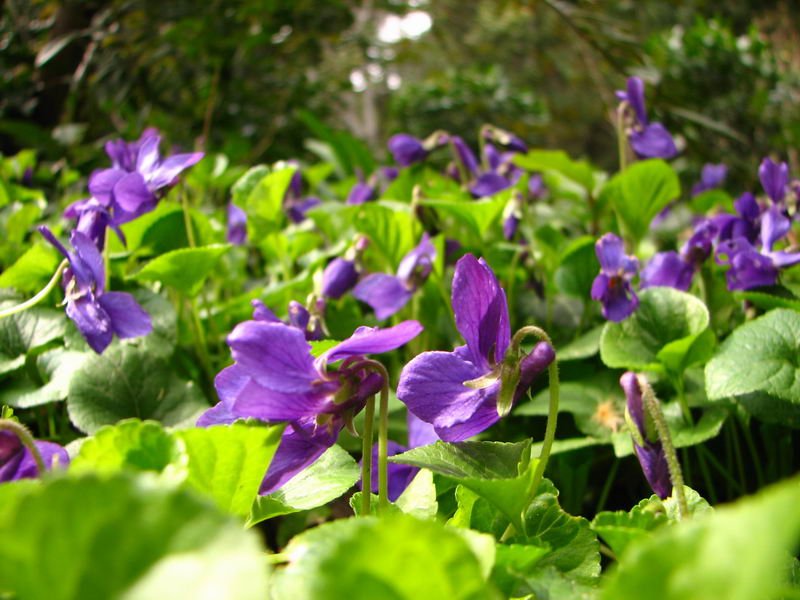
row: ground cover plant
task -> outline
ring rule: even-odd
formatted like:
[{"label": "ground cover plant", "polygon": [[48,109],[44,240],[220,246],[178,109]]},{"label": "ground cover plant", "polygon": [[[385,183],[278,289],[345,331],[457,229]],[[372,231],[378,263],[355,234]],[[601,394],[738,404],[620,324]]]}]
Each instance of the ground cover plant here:
[{"label": "ground cover plant", "polygon": [[800,258],[795,224],[800,186],[778,154],[751,165],[761,187],[746,191],[727,184],[725,163],[707,164],[699,182],[682,182],[672,161],[681,153],[672,133],[646,110],[644,81],[631,76],[617,94],[618,170],[610,173],[556,149],[533,148],[509,131],[487,124],[470,140],[440,129],[421,139],[401,132],[388,139],[386,155],[372,156],[356,139],[319,126],[318,161],[233,166],[223,155],[168,150],[157,129],[145,129],[137,140],[108,140],[106,166],[82,177],[63,171],[59,181],[31,150],[1,158],[0,329],[0,596],[22,598],[781,598],[799,596],[800,493],[795,446],[800,419]]}]

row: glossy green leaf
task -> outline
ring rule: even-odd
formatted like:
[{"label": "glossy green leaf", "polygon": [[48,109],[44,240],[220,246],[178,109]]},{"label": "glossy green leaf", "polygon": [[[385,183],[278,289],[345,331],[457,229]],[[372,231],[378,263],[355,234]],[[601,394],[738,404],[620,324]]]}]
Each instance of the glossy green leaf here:
[{"label": "glossy green leaf", "polygon": [[496,549],[496,556],[494,568],[491,575],[491,580],[503,593],[507,597],[515,597],[519,596],[520,579],[535,573],[535,569],[538,562],[549,553],[549,548],[545,546],[538,546],[530,544],[497,544]]},{"label": "glossy green leaf", "polygon": [[501,195],[474,201],[426,199],[420,203],[424,206],[429,206],[441,213],[452,217],[468,227],[472,233],[480,239],[485,236],[490,227],[498,220],[506,204],[508,199]]},{"label": "glossy green leaf", "polygon": [[760,419],[797,426],[800,422],[800,365],[797,360],[800,355],[800,313],[789,309],[776,309],[754,320],[739,326],[722,344],[717,354],[705,367],[706,390],[709,400],[735,399],[742,403],[749,411]]},{"label": "glossy green leaf", "polygon": [[434,472],[447,476],[485,498],[503,512],[512,523],[521,528],[521,516],[528,503],[528,490],[531,484],[536,461],[530,460],[530,440],[521,443],[475,442],[448,443],[439,441],[434,444],[413,449],[390,458],[390,462],[396,462],[429,469]]},{"label": "glossy green leaf", "polygon": [[155,421],[142,421],[138,419],[125,419],[114,425],[103,426],[93,435],[85,439],[78,452],[71,462],[69,468],[72,473],[94,472],[103,473],[113,473],[123,470],[161,472],[171,464],[180,462],[182,452],[175,440],[164,428],[161,424]]},{"label": "glossy green leaf", "polygon": [[595,355],[599,352],[601,335],[603,330],[603,326],[598,326],[591,329],[576,339],[558,349],[558,358],[559,362],[585,359]]},{"label": "glossy green leaf", "polygon": [[257,536],[242,529],[240,523],[216,511],[209,503],[186,492],[169,487],[157,487],[151,478],[132,478],[121,475],[109,478],[93,476],[53,479],[37,486],[23,486],[16,489],[19,495],[12,510],[0,510],[0,538],[14,542],[0,545],[0,591],[12,592],[18,597],[33,600],[65,600],[91,598],[125,598],[130,600],[160,597],[183,598],[207,598],[209,593],[246,600],[265,597],[268,571]]},{"label": "glossy green leaf", "polygon": [[421,469],[407,487],[397,499],[394,504],[404,513],[420,518],[435,518],[438,508],[436,487],[434,481],[433,473],[427,469]]},{"label": "glossy green leaf", "polygon": [[73,424],[84,432],[93,433],[103,425],[113,424],[125,418],[154,419],[168,425],[176,425],[188,422],[192,423],[208,405],[194,383],[181,380],[168,362],[142,348],[126,344],[118,343],[112,345],[101,355],[91,356],[72,377],[67,400],[68,413]]},{"label": "glossy green leaf", "polygon": [[693,346],[709,325],[709,313],[703,302],[690,294],[666,287],[651,287],[639,293],[640,305],[630,317],[619,323],[609,322],[605,325],[600,342],[600,357],[606,365],[613,368],[624,368],[632,370],[665,370],[679,374],[688,367],[708,359],[709,348],[707,336],[699,342],[702,352],[695,352]]},{"label": "glossy green leaf", "polygon": [[560,264],[555,273],[555,282],[558,289],[563,293],[586,300],[590,297],[592,284],[599,271],[599,265],[595,252],[595,238],[584,236],[572,241],[562,253]]},{"label": "glossy green leaf", "polygon": [[192,297],[196,296],[200,291],[206,279],[216,268],[217,261],[230,249],[229,245],[216,244],[194,248],[185,248],[165,253],[148,262],[143,268],[130,277],[138,281],[151,282],[160,282]]},{"label": "glossy green leaf", "polygon": [[257,240],[267,233],[278,230],[284,219],[283,201],[296,169],[295,166],[272,171],[259,180],[250,190],[243,205],[239,205],[246,211],[248,219],[247,223],[248,239]]},{"label": "glossy green leaf", "polygon": [[382,201],[378,203],[372,202],[361,205],[355,214],[353,223],[357,230],[368,237],[371,245],[380,252],[385,262],[385,269],[392,271],[396,269],[403,257],[419,241],[414,238],[414,229],[412,216],[407,205],[399,205]]},{"label": "glossy green leaf", "polygon": [[800,480],[795,478],[764,490],[757,495],[668,527],[663,527],[649,536],[631,543],[618,567],[605,582],[602,597],[609,600],[641,599],[643,589],[652,600],[706,600],[710,598],[724,598],[728,600],[751,600],[755,598],[776,598],[788,574],[789,556],[797,551],[800,539]]},{"label": "glossy green leaf", "polygon": [[319,507],[340,497],[355,485],[360,478],[360,468],[350,454],[337,445],[329,449],[316,461],[288,481],[279,489],[268,495],[257,497],[252,506],[248,522],[250,526],[274,517]]},{"label": "glossy green leaf", "polygon": [[347,598],[351,600],[371,600],[382,598],[417,600],[422,598],[477,599],[497,597],[483,578],[481,563],[469,544],[457,533],[434,521],[423,521],[397,512],[380,519],[370,517],[342,520],[320,526],[295,537],[285,549],[290,563],[273,578],[272,596],[277,600],[310,600],[320,598]]},{"label": "glossy green leaf", "polygon": [[539,546],[550,546],[550,553],[539,562],[537,566],[544,569],[551,565],[566,578],[587,583],[596,579],[600,573],[599,543],[586,518],[569,515],[560,507],[558,500],[558,491],[549,480],[545,479],[540,486],[537,494],[525,513],[525,535],[514,536],[511,540],[521,543],[532,542]]},{"label": "glossy green leaf", "polygon": [[[64,336],[67,326],[67,319],[63,311],[45,308],[35,307],[25,311],[0,319],[0,375],[12,371],[22,366],[25,360],[25,355],[29,352]],[[2,302],[0,308],[8,308],[18,303],[15,302]]]},{"label": "glossy green leaf", "polygon": [[592,529],[600,535],[617,557],[621,556],[631,542],[648,536],[650,532],[656,529],[669,521],[665,513],[656,506],[652,505],[649,500],[644,500],[628,512],[623,511],[607,512],[602,512],[596,515],[592,522]]},{"label": "glossy green leaf", "polygon": [[734,202],[730,195],[725,191],[718,189],[710,189],[692,197],[691,202],[691,206],[694,212],[699,213],[705,213],[715,208],[723,210],[730,213],[734,212]]},{"label": "glossy green leaf", "polygon": [[658,214],[672,201],[677,199],[681,194],[680,182],[673,168],[662,159],[638,161],[613,177],[602,190],[600,197],[601,202],[609,202],[615,209],[624,229],[637,242],[645,236],[652,220]]},{"label": "glossy green leaf", "polygon": [[91,355],[87,353],[68,350],[60,347],[45,351],[36,357],[35,365],[42,382],[32,380],[29,374],[17,376],[0,390],[0,403],[16,408],[27,408],[64,400],[67,396],[70,383],[73,375]]},{"label": "glossy green leaf", "polygon": [[269,167],[265,165],[255,165],[247,170],[233,185],[231,189],[232,202],[239,207],[246,210],[247,208],[247,201],[254,188],[270,173]]},{"label": "glossy green leaf", "polygon": [[41,289],[52,277],[61,259],[53,248],[42,244],[35,244],[19,257],[16,262],[0,274],[0,288],[14,288],[20,292],[33,293]]},{"label": "glossy green leaf", "polygon": [[578,184],[588,192],[592,191],[594,183],[594,171],[591,165],[585,161],[572,159],[562,150],[548,150],[534,149],[523,155],[516,155],[513,160],[515,164],[529,171],[554,171]]},{"label": "glossy green leaf", "polygon": [[280,441],[284,425],[260,426],[234,424],[200,428],[193,428],[176,432],[175,436],[182,441],[188,460],[186,485],[198,492],[211,497],[220,509],[247,518],[258,493],[259,488]]}]

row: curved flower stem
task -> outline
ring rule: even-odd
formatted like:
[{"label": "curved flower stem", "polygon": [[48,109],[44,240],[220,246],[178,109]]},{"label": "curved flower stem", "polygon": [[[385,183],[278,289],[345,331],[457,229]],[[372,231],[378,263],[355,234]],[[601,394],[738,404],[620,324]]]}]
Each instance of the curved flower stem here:
[{"label": "curved flower stem", "polygon": [[[531,483],[528,489],[528,501],[532,500],[542,480],[551,451],[555,436],[558,412],[560,385],[557,358],[548,366],[549,387],[550,399],[545,434],[541,450]],[[552,345],[552,341],[548,334],[540,328],[535,326],[525,326],[517,331],[511,341],[511,351],[518,355],[520,344],[526,336],[531,335]]]},{"label": "curved flower stem", "polygon": [[639,375],[638,380],[642,393],[642,397],[645,409],[653,420],[659,440],[664,450],[671,481],[678,504],[679,519],[683,519],[689,516],[688,507],[685,495],[683,475],[664,415],[651,387],[644,376]]},{"label": "curved flower stem", "polygon": [[371,511],[371,494],[372,450],[373,428],[375,405],[375,398],[373,395],[367,402],[365,409],[364,429],[362,435],[362,516],[369,516]]},{"label": "curved flower stem", "polygon": [[[378,510],[379,514],[385,512],[389,505],[388,494],[388,423],[389,375],[383,364],[375,360],[367,359],[359,363],[360,366],[381,376],[383,380],[383,385],[381,389],[378,428]],[[362,491],[368,495],[371,491],[371,480],[367,486],[368,480],[364,479],[362,483]],[[371,458],[371,428],[368,450],[363,456]],[[366,465],[366,460],[362,459],[362,464]],[[374,410],[374,397],[371,402]],[[364,414],[369,417],[369,412]],[[367,447],[365,438],[365,449]]]},{"label": "curved flower stem", "polygon": [[43,289],[27,301],[4,310],[0,311],[0,319],[16,314],[34,306],[43,300],[57,284],[63,271],[69,263],[65,258],[58,266],[53,276]]},{"label": "curved flower stem", "polygon": [[4,430],[9,431],[16,435],[33,457],[37,467],[37,471],[40,477],[46,470],[44,461],[32,435],[26,426],[16,421],[8,419],[0,419],[0,430]]}]

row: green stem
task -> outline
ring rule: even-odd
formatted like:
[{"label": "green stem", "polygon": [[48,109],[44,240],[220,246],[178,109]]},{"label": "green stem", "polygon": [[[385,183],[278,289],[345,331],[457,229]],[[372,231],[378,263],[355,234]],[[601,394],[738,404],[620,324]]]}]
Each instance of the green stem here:
[{"label": "green stem", "polygon": [[682,415],[684,420],[688,425],[693,426],[694,423],[685,393],[685,386],[683,376],[683,374],[671,379],[677,392],[677,396]]},{"label": "green stem", "polygon": [[618,144],[618,148],[620,172],[624,171],[627,166],[627,137],[624,130],[624,122],[625,112],[628,106],[627,102],[622,102],[619,106],[616,112],[616,131]]},{"label": "green stem", "polygon": [[642,396],[645,408],[653,420],[658,436],[664,450],[671,481],[677,499],[680,519],[688,517],[689,513],[685,493],[682,472],[666,421],[660,406],[648,381],[644,376],[638,375],[638,381],[642,392]]},{"label": "green stem", "polygon": [[596,514],[602,511],[607,500],[614,480],[618,471],[620,460],[615,457],[610,470],[608,474],[600,495],[598,501],[595,511]]},{"label": "green stem", "polygon": [[373,428],[375,405],[375,398],[373,395],[367,402],[365,409],[364,428],[362,436],[362,516],[369,516],[371,509],[371,488],[372,450]]},{"label": "green stem", "polygon": [[211,362],[208,352],[207,340],[203,329],[198,310],[196,301],[193,297],[189,302],[192,322],[196,343],[199,359],[200,357],[201,366],[206,378],[211,383],[211,389],[213,389],[213,374]]},{"label": "green stem", "polygon": [[716,492],[706,460],[705,456],[701,451],[702,446],[698,445],[696,451],[701,472],[707,491],[709,499],[712,505],[717,503],[718,500]]},{"label": "green stem", "polygon": [[708,461],[720,474],[726,481],[728,483],[730,491],[728,495],[732,496],[734,489],[737,494],[744,494],[744,488],[733,478],[730,473],[713,454],[701,444],[697,446],[698,452],[704,456]]},{"label": "green stem", "polygon": [[379,444],[378,469],[379,482],[378,493],[379,498],[378,505],[379,514],[384,513],[389,506],[388,493],[388,414],[389,410],[388,405],[389,396],[388,389],[388,376],[381,391],[380,400],[378,443]]},{"label": "green stem", "polygon": [[[366,359],[358,364],[369,371],[377,373],[383,379],[383,385],[381,389],[378,428],[378,513],[382,515],[389,506],[388,493],[388,449],[389,377],[388,373],[383,364],[376,360]],[[366,487],[366,483],[362,482],[362,490],[372,490]],[[370,459],[371,457],[371,429],[370,431]],[[374,399],[373,401],[373,414],[374,412]]]},{"label": "green stem", "polygon": [[[555,436],[559,404],[559,396],[560,386],[557,357],[548,367],[549,387],[549,408],[544,438],[532,481],[528,489],[527,498],[532,501],[542,479],[548,462]],[[531,335],[553,346],[552,341],[548,334],[540,328],[535,326],[525,326],[517,331],[511,341],[511,351],[514,356],[518,356],[520,344],[526,336]]]},{"label": "green stem", "polygon": [[28,429],[22,423],[8,419],[0,419],[0,430],[9,431],[17,436],[20,441],[32,455],[36,464],[37,472],[40,476],[44,473],[46,469],[44,461],[32,435]]},{"label": "green stem", "polygon": [[747,446],[754,464],[754,468],[759,489],[765,486],[765,477],[760,458],[757,451],[750,429],[749,424],[744,422],[740,417],[739,421],[745,440]]},{"label": "green stem", "polygon": [[105,244],[102,252],[104,267],[104,279],[105,289],[108,290],[110,289],[110,279],[111,275],[110,270],[110,240],[107,234]]},{"label": "green stem", "polygon": [[22,312],[34,306],[43,300],[58,283],[63,271],[68,266],[68,262],[65,258],[58,266],[54,274],[43,289],[30,299],[22,303],[0,311],[0,319]]},{"label": "green stem", "polygon": [[186,233],[189,246],[192,248],[196,247],[196,242],[194,234],[188,199],[187,195],[183,189],[181,191],[181,202]]}]

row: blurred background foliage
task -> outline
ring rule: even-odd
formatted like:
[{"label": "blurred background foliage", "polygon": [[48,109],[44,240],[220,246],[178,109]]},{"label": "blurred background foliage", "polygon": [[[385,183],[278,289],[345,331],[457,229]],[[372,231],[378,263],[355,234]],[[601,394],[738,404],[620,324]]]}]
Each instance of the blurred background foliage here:
[{"label": "blurred background foliage", "polygon": [[[199,3],[193,0],[3,0],[0,27],[0,151],[7,155],[31,146],[47,161],[63,159],[81,171],[103,163],[102,142],[113,137],[136,138],[145,126],[157,126],[172,144],[224,153],[235,163],[249,164],[292,157],[307,158],[315,147],[311,138],[362,139],[379,161],[386,159],[385,139],[402,130],[422,137],[439,128],[458,133],[475,144],[478,127],[487,121],[511,130],[536,147],[560,147],[610,170],[616,167],[616,149],[611,116],[616,102],[613,94],[632,73],[645,77],[650,114],[681,136],[682,154],[677,165],[687,178],[694,178],[703,162],[728,162],[737,184],[752,186],[759,159],[769,153],[788,158],[797,171],[796,148],[800,139],[800,45],[798,41],[800,14],[792,2],[683,0],[667,3],[655,0],[403,0],[211,0]],[[363,153],[346,166],[351,173],[372,163]]]}]

